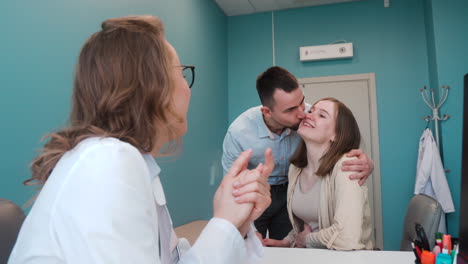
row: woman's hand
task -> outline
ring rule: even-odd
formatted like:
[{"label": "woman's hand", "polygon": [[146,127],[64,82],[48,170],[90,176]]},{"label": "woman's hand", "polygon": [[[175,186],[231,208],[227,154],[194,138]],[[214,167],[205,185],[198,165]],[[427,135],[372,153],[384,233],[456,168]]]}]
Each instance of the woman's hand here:
[{"label": "woman's hand", "polygon": [[251,214],[253,207],[253,203],[246,203],[240,204],[235,201],[232,194],[233,190],[233,183],[242,175],[248,174],[254,176],[261,173],[257,170],[253,170],[251,171],[246,169],[249,160],[252,154],[251,150],[243,152],[233,164],[221,183],[216,192],[214,198],[214,217],[226,219],[239,229],[244,224]]},{"label": "woman's hand", "polygon": [[255,220],[262,215],[262,214],[271,203],[270,185],[268,183],[268,178],[274,168],[274,161],[271,149],[269,147],[265,152],[265,164],[259,164],[255,170],[258,173],[245,174],[239,175],[233,185],[234,188],[233,195],[238,203],[254,203],[254,207],[248,220],[252,221]]},{"label": "woman's hand", "polygon": [[309,233],[310,234],[312,231],[308,224],[304,224],[304,230],[301,232],[297,234],[295,243],[295,247],[300,248],[305,248],[306,246],[306,239]]},{"label": "woman's hand", "polygon": [[272,239],[266,238],[268,239],[263,239],[263,245],[269,247],[290,247],[291,243],[290,241],[285,239],[281,240]]}]

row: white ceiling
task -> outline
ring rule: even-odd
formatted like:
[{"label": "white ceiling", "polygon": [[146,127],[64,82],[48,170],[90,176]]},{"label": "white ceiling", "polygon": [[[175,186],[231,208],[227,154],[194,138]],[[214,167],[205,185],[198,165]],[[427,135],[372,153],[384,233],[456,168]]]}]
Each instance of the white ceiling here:
[{"label": "white ceiling", "polygon": [[339,3],[357,1],[361,0],[214,0],[227,16],[232,16],[248,14],[285,9],[298,8],[309,6],[332,4]]}]

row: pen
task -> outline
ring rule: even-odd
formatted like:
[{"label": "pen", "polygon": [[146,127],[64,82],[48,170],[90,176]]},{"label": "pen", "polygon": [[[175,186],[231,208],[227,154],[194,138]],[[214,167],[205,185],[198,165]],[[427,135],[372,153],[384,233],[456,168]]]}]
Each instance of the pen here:
[{"label": "pen", "polygon": [[419,249],[415,244],[416,243],[412,242],[411,243],[412,248],[417,260],[420,261],[421,253]]},{"label": "pen", "polygon": [[416,223],[415,226],[416,235],[417,235],[419,241],[421,242],[420,247],[421,250],[425,250],[430,251],[429,243],[425,232],[423,227],[418,223]]},{"label": "pen", "polygon": [[412,249],[415,255],[416,259],[419,259],[419,257],[415,248],[415,246],[413,242],[411,242]]}]

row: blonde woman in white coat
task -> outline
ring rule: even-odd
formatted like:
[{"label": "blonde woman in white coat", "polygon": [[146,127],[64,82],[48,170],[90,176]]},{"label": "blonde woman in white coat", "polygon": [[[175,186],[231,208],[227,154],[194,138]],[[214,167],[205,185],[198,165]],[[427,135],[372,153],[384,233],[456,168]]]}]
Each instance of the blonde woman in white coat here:
[{"label": "blonde woman in white coat", "polygon": [[298,132],[304,142],[292,158],[288,176],[289,180],[287,205],[290,219],[293,224],[293,230],[282,240],[265,239],[264,243],[268,246],[289,247],[301,247],[326,248],[340,250],[356,250],[373,248],[371,237],[372,229],[366,184],[360,186],[357,181],[348,179],[350,172],[345,172],[341,170],[343,162],[354,157],[347,157],[347,153],[360,147],[360,132],[356,121],[351,111],[341,102],[333,98],[324,98],[315,103],[306,117],[301,123]]},{"label": "blonde woman in white coat", "polygon": [[223,180],[215,195],[214,202],[214,215],[192,248],[181,242],[175,235],[159,176],[160,169],[154,158],[162,154],[169,154],[187,131],[187,113],[191,92],[182,72],[185,67],[181,65],[176,50],[165,40],[162,22],[158,18],[150,16],[134,16],[106,20],[102,24],[102,30],[92,35],[81,50],[76,71],[72,102],[73,106],[68,127],[50,135],[42,152],[32,163],[32,178],[25,184],[39,184],[42,188],[22,228],[9,260],[10,264],[23,263],[89,263],[254,263],[262,256],[261,243],[250,228],[251,224],[271,203],[267,178],[274,166],[270,150],[266,151],[266,163],[252,170],[245,169],[251,153],[247,151],[241,154]]}]

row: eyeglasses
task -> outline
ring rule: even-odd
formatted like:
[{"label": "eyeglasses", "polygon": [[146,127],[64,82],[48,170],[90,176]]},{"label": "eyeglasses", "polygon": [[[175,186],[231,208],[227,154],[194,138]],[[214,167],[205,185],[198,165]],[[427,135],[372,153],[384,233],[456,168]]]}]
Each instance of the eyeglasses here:
[{"label": "eyeglasses", "polygon": [[195,80],[195,66],[191,65],[182,65],[179,67],[182,67],[183,75],[186,81],[190,89],[193,85]]}]

